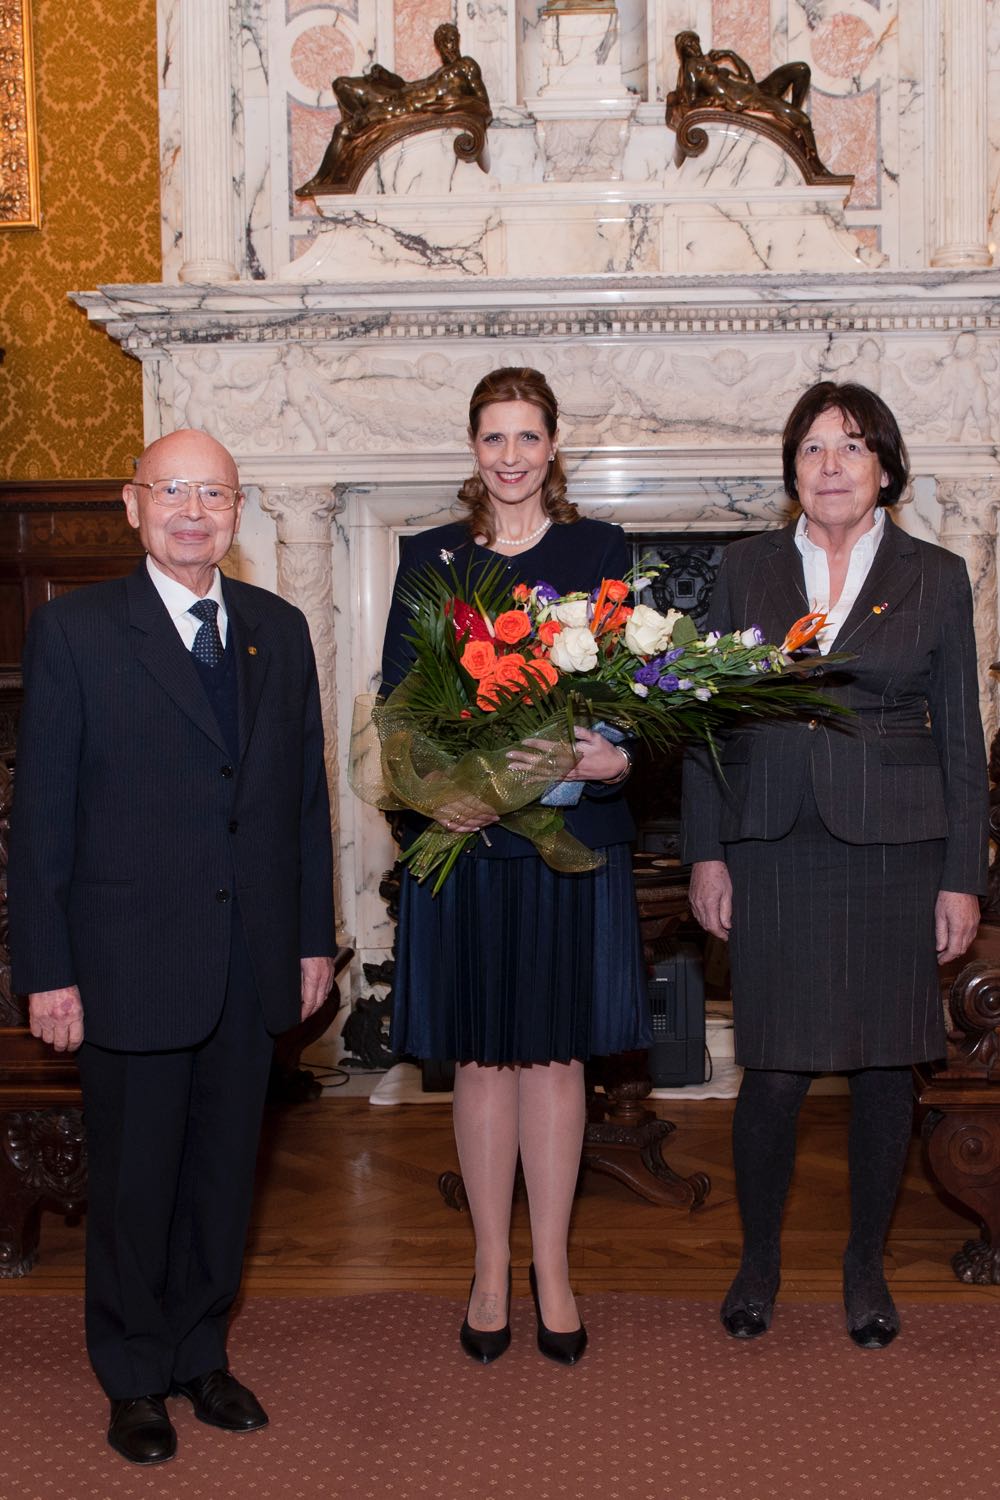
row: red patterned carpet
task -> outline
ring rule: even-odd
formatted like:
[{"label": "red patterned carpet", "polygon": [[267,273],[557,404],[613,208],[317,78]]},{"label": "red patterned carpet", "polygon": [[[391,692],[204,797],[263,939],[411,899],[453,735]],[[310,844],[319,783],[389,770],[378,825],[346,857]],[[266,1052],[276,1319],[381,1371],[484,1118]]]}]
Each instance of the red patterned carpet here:
[{"label": "red patterned carpet", "polygon": [[82,1307],[74,1297],[8,1297],[0,1300],[0,1500],[80,1500],[170,1496],[190,1500],[580,1500],[895,1500],[960,1500],[997,1494],[996,1432],[1000,1429],[1000,1318],[992,1306],[904,1306],[904,1333],[884,1353],[859,1352],[846,1337],[839,1307],[779,1304],[771,1334],[754,1346],[730,1342],[707,1304],[608,1294],[582,1299],[593,1345],[579,1367],[567,1371],[542,1359],[534,1348],[532,1310],[525,1299],[514,1300],[512,1350],[490,1369],[477,1368],[458,1348],[459,1305],[442,1299],[403,1293],[339,1298],[249,1300],[233,1329],[233,1368],[264,1398],[272,1424],[262,1433],[234,1437],[197,1424],[186,1402],[171,1402],[181,1445],[175,1461],[149,1471],[129,1467],[103,1443],[106,1407],[82,1354]]}]

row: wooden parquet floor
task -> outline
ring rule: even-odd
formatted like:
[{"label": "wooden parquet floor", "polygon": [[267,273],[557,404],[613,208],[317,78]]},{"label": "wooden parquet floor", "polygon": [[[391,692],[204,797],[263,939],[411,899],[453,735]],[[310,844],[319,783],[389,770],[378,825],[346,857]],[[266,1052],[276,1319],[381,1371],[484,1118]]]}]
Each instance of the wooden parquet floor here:
[{"label": "wooden parquet floor", "polygon": [[[469,1287],[472,1239],[468,1216],[444,1206],[436,1187],[439,1172],[457,1167],[448,1105],[372,1108],[365,1100],[332,1098],[271,1112],[266,1123],[243,1295],[345,1294],[386,1290],[420,1290],[462,1298]],[[665,1152],[673,1168],[684,1175],[704,1169],[713,1181],[707,1204],[693,1213],[649,1205],[612,1180],[587,1172],[577,1199],[571,1235],[572,1276],[578,1292],[618,1290],[719,1300],[738,1262],[740,1239],[729,1146],[731,1101],[670,1101],[657,1106],[678,1127]],[[801,1301],[837,1300],[848,1217],[846,1153],[847,1097],[808,1098],[801,1117],[797,1168],[785,1221],[782,1297]],[[949,1256],[979,1227],[955,1206],[943,1201],[924,1173],[919,1142],[915,1137],[890,1236],[887,1263],[894,1293],[902,1300],[998,1300],[1000,1288],[964,1288],[952,1275]],[[29,1295],[80,1290],[83,1276],[83,1227],[44,1216],[41,1261],[29,1278],[0,1282],[0,1295]],[[515,1204],[512,1241],[515,1267],[525,1268],[531,1257],[527,1205],[520,1189]],[[514,1274],[517,1294],[526,1293],[526,1274]]]}]

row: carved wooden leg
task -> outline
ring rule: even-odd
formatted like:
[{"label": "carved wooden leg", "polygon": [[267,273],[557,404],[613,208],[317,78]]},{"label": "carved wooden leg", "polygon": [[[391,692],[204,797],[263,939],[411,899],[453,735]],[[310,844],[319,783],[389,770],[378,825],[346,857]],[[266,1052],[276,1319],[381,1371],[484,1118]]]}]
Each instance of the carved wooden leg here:
[{"label": "carved wooden leg", "polygon": [[81,1112],[77,1109],[11,1110],[0,1115],[0,1277],[25,1276],[37,1259],[41,1207],[50,1206],[67,1215],[81,1210],[86,1197],[86,1156]]},{"label": "carved wooden leg", "polygon": [[685,1178],[673,1171],[662,1154],[665,1141],[676,1129],[672,1122],[660,1119],[641,1103],[651,1093],[651,1084],[645,1072],[645,1054],[627,1054],[606,1076],[606,1094],[592,1094],[588,1108],[589,1121],[584,1135],[582,1166],[615,1177],[638,1195],[657,1205],[694,1209],[702,1205],[710,1190],[710,1179],[702,1171]]},{"label": "carved wooden leg", "polygon": [[982,1220],[985,1232],[983,1239],[967,1241],[951,1260],[957,1278],[966,1283],[983,1285],[1000,1284],[1000,1109],[988,1107],[984,1098],[984,1107],[978,1110],[947,1111],[931,1108],[922,1126],[929,1168],[943,1188]]}]

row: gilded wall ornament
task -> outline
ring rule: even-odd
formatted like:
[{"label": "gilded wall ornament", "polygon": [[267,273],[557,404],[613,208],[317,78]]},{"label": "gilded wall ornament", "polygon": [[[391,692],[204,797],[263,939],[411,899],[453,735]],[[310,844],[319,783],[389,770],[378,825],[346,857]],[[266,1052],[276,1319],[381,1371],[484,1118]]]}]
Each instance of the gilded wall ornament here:
[{"label": "gilded wall ornament", "polygon": [[486,132],[493,113],[479,66],[472,57],[462,56],[458,28],[451,23],[442,23],[434,31],[434,41],[443,65],[425,78],[407,81],[376,63],[367,75],[337,77],[332,86],[342,113],[316,175],[295,191],[298,198],[355,192],[366,171],[388,147],[422,131],[458,126],[462,131],[453,142],[457,158],[474,162],[487,171]]},{"label": "gilded wall ornament", "polygon": [[0,99],[4,100],[0,126],[0,228],[37,228],[40,224],[39,179],[32,56],[30,0],[0,0]]}]

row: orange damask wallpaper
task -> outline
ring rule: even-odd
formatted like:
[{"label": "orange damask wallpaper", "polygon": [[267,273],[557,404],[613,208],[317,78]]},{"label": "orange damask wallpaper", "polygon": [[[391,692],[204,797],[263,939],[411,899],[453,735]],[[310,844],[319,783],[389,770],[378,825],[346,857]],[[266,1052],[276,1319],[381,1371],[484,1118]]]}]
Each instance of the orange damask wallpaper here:
[{"label": "orange damask wallpaper", "polygon": [[86,5],[65,4],[65,0],[32,0],[41,190],[42,228],[34,231],[0,231],[0,344],[6,351],[0,370],[0,479],[115,477],[129,472],[129,460],[142,446],[141,368],[67,300],[67,292],[106,283],[156,281],[160,276],[155,0],[89,0]]}]

